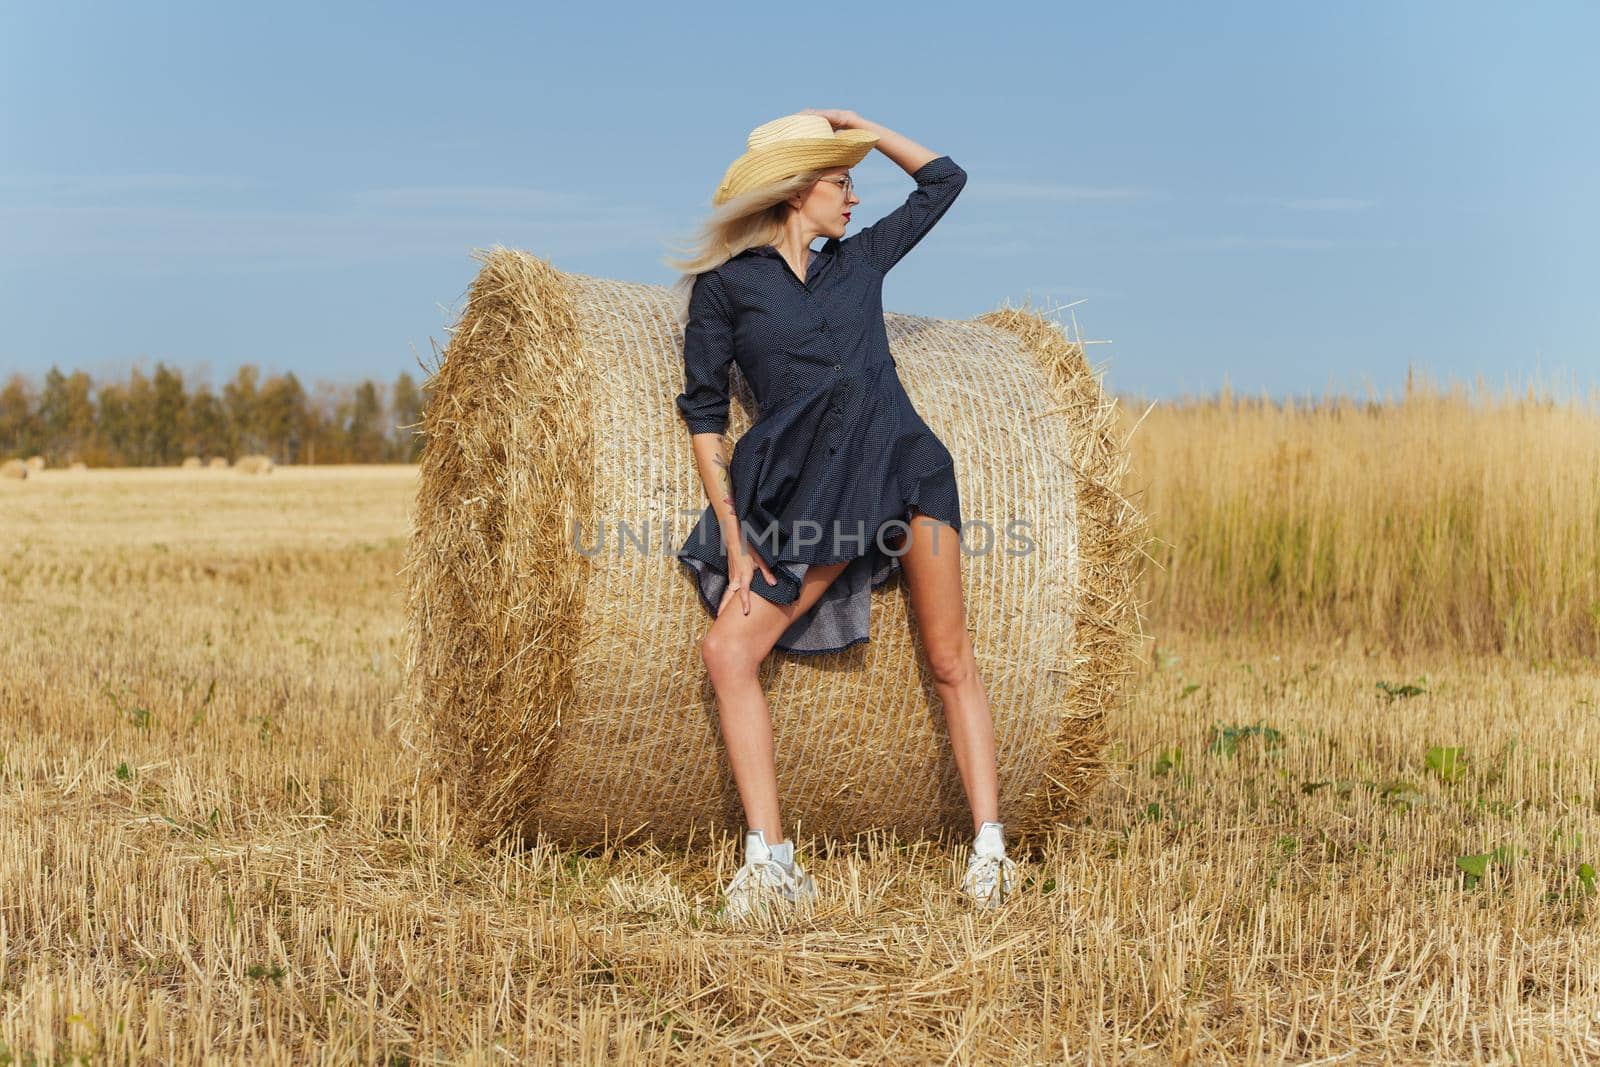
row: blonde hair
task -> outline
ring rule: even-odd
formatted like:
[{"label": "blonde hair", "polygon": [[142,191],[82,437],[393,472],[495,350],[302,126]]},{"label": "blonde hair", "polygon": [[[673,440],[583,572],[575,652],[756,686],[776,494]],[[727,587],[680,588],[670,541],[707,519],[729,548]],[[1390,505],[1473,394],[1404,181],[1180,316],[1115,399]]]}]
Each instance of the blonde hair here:
[{"label": "blonde hair", "polygon": [[757,187],[718,205],[701,224],[681,258],[668,257],[662,261],[672,269],[684,272],[672,285],[676,314],[680,327],[686,323],[689,299],[697,276],[718,266],[747,249],[775,243],[782,235],[789,215],[794,209],[786,203],[790,196],[808,191],[824,174],[825,170],[813,169]]}]

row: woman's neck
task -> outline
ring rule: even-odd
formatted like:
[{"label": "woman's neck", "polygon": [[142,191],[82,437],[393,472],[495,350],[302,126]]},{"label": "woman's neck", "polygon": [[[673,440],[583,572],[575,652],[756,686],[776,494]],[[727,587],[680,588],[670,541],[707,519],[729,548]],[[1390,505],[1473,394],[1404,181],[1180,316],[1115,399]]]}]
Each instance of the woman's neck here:
[{"label": "woman's neck", "polygon": [[820,231],[813,231],[803,225],[796,212],[780,231],[777,238],[771,245],[792,262],[804,259],[816,237],[821,236]]},{"label": "woman's neck", "polygon": [[794,270],[803,278],[814,254],[809,244],[819,235],[813,234],[808,236],[803,233],[792,233],[787,230],[771,245]]}]

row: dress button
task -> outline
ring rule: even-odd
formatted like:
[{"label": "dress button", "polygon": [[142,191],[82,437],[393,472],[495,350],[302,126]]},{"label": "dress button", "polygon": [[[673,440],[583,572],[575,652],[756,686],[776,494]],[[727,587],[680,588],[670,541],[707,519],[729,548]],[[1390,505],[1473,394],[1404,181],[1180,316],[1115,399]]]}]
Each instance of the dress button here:
[{"label": "dress button", "polygon": [[838,370],[842,370],[844,365],[837,363],[833,365],[833,369]]}]

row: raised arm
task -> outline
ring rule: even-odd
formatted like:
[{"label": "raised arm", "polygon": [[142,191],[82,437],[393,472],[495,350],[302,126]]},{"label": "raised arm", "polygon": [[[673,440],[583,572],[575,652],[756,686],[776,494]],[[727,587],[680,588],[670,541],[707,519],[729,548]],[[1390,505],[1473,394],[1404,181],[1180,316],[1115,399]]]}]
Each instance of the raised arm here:
[{"label": "raised arm", "polygon": [[852,111],[807,109],[827,118],[837,128],[867,129],[879,136],[875,147],[909,174],[917,184],[904,203],[843,241],[840,245],[852,245],[879,273],[886,273],[918,243],[950,207],[965,184],[967,173],[947,155],[939,155],[898,132],[860,117]]},{"label": "raised arm", "polygon": [[950,156],[937,156],[922,165],[912,177],[917,184],[903,204],[841,243],[853,242],[867,261],[882,275],[906,256],[949,209],[967,181],[967,174]]}]

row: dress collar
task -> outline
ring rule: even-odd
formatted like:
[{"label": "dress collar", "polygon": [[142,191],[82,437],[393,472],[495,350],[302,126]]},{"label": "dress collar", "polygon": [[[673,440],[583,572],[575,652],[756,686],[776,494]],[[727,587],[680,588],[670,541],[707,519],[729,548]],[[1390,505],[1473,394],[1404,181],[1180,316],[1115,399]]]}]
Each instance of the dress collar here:
[{"label": "dress collar", "polygon": [[[771,243],[752,247],[744,251],[760,255],[781,259],[781,254]],[[828,237],[820,248],[815,250],[816,254],[820,255],[834,251],[840,242],[838,238]]]}]

